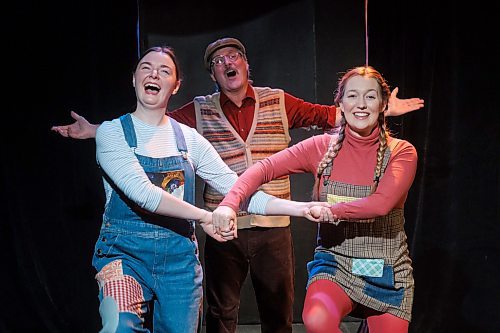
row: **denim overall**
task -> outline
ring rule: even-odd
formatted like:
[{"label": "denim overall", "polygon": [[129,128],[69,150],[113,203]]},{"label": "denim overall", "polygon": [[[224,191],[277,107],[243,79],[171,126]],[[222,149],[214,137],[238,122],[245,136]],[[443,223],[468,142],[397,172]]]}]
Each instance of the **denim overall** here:
[{"label": "denim overall", "polygon": [[[110,200],[106,207],[99,237],[96,243],[92,264],[97,271],[96,279],[99,285],[100,312],[103,326],[101,332],[151,332],[144,325],[145,319],[153,320],[154,332],[166,332],[184,333],[201,331],[202,287],[203,274],[198,255],[198,244],[196,239],[194,221],[161,216],[145,211],[125,197],[113,183],[109,182],[113,188]],[[135,154],[141,165],[153,183],[165,189],[165,180],[174,175],[184,174],[184,200],[194,205],[194,193],[195,177],[192,166],[187,158],[187,149],[183,134],[178,123],[170,118],[175,134],[177,146],[182,155],[162,158],[153,158]],[[137,141],[131,117],[129,113],[120,118],[126,139],[130,147],[137,147]]]}]

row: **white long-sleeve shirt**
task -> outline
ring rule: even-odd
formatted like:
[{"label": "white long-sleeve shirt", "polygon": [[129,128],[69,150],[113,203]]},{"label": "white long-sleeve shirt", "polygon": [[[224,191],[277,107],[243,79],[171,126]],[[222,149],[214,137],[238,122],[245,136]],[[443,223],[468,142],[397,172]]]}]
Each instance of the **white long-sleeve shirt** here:
[{"label": "white long-sleeve shirt", "polygon": [[[170,120],[166,125],[154,126],[145,123],[132,115],[133,122],[137,139],[137,148],[131,148],[126,141],[121,124],[119,119],[103,122],[98,128],[96,134],[96,152],[97,162],[118,187],[127,197],[146,210],[154,212],[160,204],[163,189],[151,183],[135,154],[156,158],[175,156],[181,155],[177,147],[174,132]],[[196,174],[222,194],[227,194],[238,177],[222,160],[212,145],[194,129],[180,123],[185,138],[188,151],[188,158],[192,164]],[[267,203],[272,197],[259,190],[252,198],[248,208],[249,212],[263,212]],[[106,195],[106,204],[108,203],[112,192],[110,184],[103,178]]]}]

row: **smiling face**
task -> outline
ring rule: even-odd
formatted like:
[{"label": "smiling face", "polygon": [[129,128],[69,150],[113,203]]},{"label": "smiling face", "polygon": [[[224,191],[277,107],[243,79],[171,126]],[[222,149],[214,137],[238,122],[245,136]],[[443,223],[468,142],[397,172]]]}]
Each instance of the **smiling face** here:
[{"label": "smiling face", "polygon": [[356,136],[368,136],[378,124],[379,115],[383,110],[385,105],[381,96],[381,89],[379,83],[375,78],[357,75],[349,78],[346,83],[344,93],[340,101],[339,105],[344,114],[347,123]]},{"label": "smiling face", "polygon": [[133,76],[133,84],[135,88],[137,97],[138,105],[145,109],[161,109],[165,112],[169,99],[171,95],[176,93],[180,85],[176,66],[172,58],[167,53],[161,52],[153,51],[148,53],[142,58],[137,66]]},{"label": "smiling face", "polygon": [[[231,92],[238,92],[236,91],[246,90],[248,83],[248,64],[244,55],[242,55],[241,51],[234,47],[225,47],[218,50],[213,54],[212,59],[224,59],[224,61],[217,64],[212,64],[211,71],[212,69],[211,75],[212,79],[217,82],[222,92],[226,93]],[[237,56],[233,55],[237,54]]]}]

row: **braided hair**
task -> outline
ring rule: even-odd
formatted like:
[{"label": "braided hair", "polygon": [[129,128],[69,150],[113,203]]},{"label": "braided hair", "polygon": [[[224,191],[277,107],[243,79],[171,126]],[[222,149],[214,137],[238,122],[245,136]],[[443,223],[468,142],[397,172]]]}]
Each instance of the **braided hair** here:
[{"label": "braided hair", "polygon": [[[344,96],[346,84],[349,79],[355,76],[361,76],[367,78],[373,78],[379,83],[382,100],[382,105],[385,107],[388,103],[390,95],[390,89],[386,81],[381,74],[371,66],[359,66],[348,71],[342,76],[338,82],[338,88],[336,92],[334,101],[337,108]],[[337,134],[333,136],[326,152],[319,164],[317,170],[317,175],[313,189],[313,200],[319,200],[319,187],[321,178],[326,167],[332,163],[342,146],[345,135],[346,120],[343,111],[341,114],[340,127],[336,130]],[[384,155],[387,148],[387,141],[389,133],[386,127],[384,112],[379,112],[378,125],[380,131],[379,140],[379,146],[377,152],[377,161],[374,173],[374,177],[370,194],[375,192],[379,182],[382,170]]]}]

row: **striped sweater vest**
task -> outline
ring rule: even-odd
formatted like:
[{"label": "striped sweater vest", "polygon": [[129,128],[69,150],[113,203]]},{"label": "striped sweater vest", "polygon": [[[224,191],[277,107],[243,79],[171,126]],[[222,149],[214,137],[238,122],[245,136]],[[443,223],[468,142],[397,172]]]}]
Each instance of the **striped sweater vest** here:
[{"label": "striped sweater vest", "polygon": [[[265,158],[288,147],[290,140],[288,125],[284,102],[284,94],[282,90],[276,89],[253,87],[256,99],[253,123],[245,143],[226,118],[220,104],[220,93],[204,96],[199,96],[194,99],[197,123],[197,131],[207,139],[215,148],[226,164],[239,175],[256,162]],[[250,215],[241,210],[238,214],[238,229],[255,226],[270,227],[289,226],[290,220],[288,216],[270,216]],[[260,189],[267,193],[283,199],[290,199],[290,186],[289,177],[285,176],[262,185]],[[203,195],[205,207],[212,211],[216,208],[224,196],[206,183]]]}]

